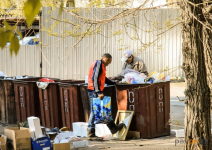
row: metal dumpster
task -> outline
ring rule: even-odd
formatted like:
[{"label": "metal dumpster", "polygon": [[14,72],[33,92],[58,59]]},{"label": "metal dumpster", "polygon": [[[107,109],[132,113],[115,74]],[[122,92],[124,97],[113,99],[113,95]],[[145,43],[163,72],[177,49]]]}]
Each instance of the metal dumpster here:
[{"label": "metal dumpster", "polygon": [[2,122],[5,122],[6,121],[5,118],[6,120],[5,115],[5,98],[4,85],[1,79],[0,82],[0,107],[1,105],[0,110],[0,118]]},{"label": "metal dumpster", "polygon": [[0,95],[1,113],[1,121],[5,123],[16,123],[17,121],[16,113],[15,98],[14,90],[13,79],[15,77],[9,77],[5,79],[4,78],[0,78]]},{"label": "metal dumpster", "polygon": [[62,122],[61,107],[59,91],[58,81],[55,81],[55,83],[49,83],[46,89],[44,89],[38,88],[39,94],[40,106],[41,114],[41,118],[42,126],[49,127],[47,128],[52,128],[56,127],[61,128],[62,126]]},{"label": "metal dumpster", "polygon": [[[103,92],[105,96],[110,96],[111,98],[111,104],[112,114],[113,120],[115,120],[117,112],[118,108],[117,110],[116,96],[116,92],[115,87],[114,85],[110,85],[105,87]],[[85,119],[87,123],[88,122],[90,114],[90,100],[88,95],[87,86],[88,85],[82,85],[84,86],[80,86],[80,89],[82,98],[83,106],[85,115]]]},{"label": "metal dumpster", "polygon": [[[15,123],[17,122],[16,109],[15,102],[15,98],[14,89],[13,80],[5,79],[0,81],[3,82],[4,88],[4,101],[2,98],[2,120],[7,123]],[[3,108],[4,106],[4,109]],[[4,114],[3,112],[4,111]]]},{"label": "metal dumpster", "polygon": [[16,108],[17,122],[22,122],[27,121],[27,117],[34,116],[41,118],[40,107],[39,96],[38,89],[36,83],[42,77],[33,77],[35,78],[31,78],[23,79],[13,80],[14,86],[15,96]]},{"label": "metal dumpster", "polygon": [[170,127],[169,123],[170,115],[170,82],[160,82],[162,83],[148,84],[118,84],[116,87],[116,93],[118,109],[121,110],[133,110],[135,111],[134,116],[131,123],[130,130],[140,132],[141,136],[141,138],[150,138],[170,135]]},{"label": "metal dumpster", "polygon": [[[14,77],[9,77],[3,78],[5,77],[0,77],[0,100],[1,108],[0,106],[1,121],[5,123],[17,123],[16,109],[15,100],[14,86],[13,81],[16,78]],[[29,78],[32,78],[30,75]],[[25,77],[24,75],[23,77]]]},{"label": "metal dumpster", "polygon": [[62,119],[62,125],[67,127],[69,130],[73,130],[72,123],[75,122],[85,122],[84,112],[82,102],[80,91],[80,84],[82,84],[86,81],[82,80],[61,80],[61,83],[57,83],[59,84],[60,96],[61,103]]}]

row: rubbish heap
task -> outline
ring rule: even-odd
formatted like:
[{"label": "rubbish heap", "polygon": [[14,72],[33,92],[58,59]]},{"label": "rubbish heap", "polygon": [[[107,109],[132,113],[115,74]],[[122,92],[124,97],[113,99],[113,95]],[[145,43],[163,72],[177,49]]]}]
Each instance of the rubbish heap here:
[{"label": "rubbish heap", "polygon": [[121,82],[121,83],[130,84],[148,84],[162,82],[170,81],[170,77],[168,76],[164,76],[164,73],[161,73],[161,74],[157,72],[153,72],[148,76],[147,76],[143,73],[141,73],[132,69],[127,68],[123,70],[120,75],[124,76],[123,77],[122,81]]}]

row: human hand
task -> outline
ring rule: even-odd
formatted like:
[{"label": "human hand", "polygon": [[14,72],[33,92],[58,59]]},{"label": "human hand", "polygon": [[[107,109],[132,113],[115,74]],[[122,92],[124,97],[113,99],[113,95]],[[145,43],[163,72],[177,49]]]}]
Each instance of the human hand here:
[{"label": "human hand", "polygon": [[98,96],[100,100],[103,100],[104,98],[104,94],[99,94]]},{"label": "human hand", "polygon": [[115,83],[116,85],[119,84],[119,80],[115,80]]}]

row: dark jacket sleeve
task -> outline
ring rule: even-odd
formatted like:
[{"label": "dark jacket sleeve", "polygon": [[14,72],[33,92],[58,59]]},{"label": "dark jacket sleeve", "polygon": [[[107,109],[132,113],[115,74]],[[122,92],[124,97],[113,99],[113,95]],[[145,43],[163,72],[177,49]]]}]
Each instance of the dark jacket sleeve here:
[{"label": "dark jacket sleeve", "polygon": [[110,80],[106,77],[105,79],[105,83],[109,85],[115,85],[115,82],[114,82]]},{"label": "dark jacket sleeve", "polygon": [[100,86],[99,82],[99,78],[102,72],[102,62],[99,60],[98,60],[95,65],[93,70],[93,74],[92,78],[93,82],[93,86],[96,93],[97,91],[97,94],[101,94],[102,92],[101,90],[100,92],[100,88],[99,84]]}]

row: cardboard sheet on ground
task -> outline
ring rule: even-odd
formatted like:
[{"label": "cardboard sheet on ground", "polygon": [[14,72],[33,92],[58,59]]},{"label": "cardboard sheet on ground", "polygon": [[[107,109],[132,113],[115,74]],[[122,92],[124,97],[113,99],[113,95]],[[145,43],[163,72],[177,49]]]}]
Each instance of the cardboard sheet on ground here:
[{"label": "cardboard sheet on ground", "polygon": [[122,110],[118,110],[115,122],[116,125],[119,118],[119,122],[123,122],[125,124],[126,128],[124,128],[120,131],[118,132],[114,135],[117,139],[121,140],[125,140],[130,126],[134,112],[135,111],[128,111]]}]

